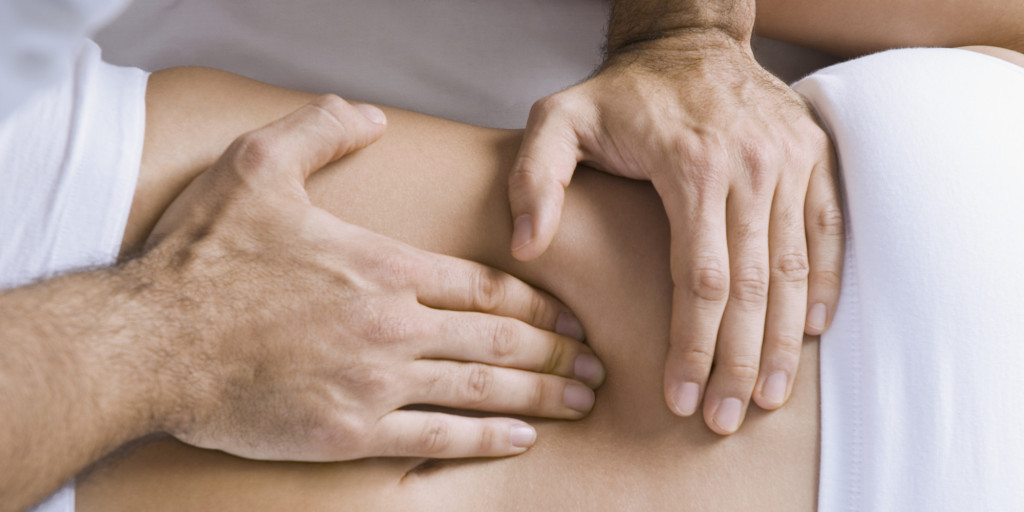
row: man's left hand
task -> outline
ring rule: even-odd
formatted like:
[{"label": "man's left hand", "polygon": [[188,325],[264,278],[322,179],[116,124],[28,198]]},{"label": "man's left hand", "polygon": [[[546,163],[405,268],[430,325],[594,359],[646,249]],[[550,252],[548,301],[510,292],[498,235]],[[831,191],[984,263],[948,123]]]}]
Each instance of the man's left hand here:
[{"label": "man's left hand", "polygon": [[748,45],[711,30],[637,44],[611,57],[596,76],[572,88],[538,101],[531,112],[523,144],[510,177],[510,198],[515,227],[511,250],[519,260],[534,259],[548,247],[559,225],[564,193],[578,162],[627,178],[650,180],[664,201],[671,227],[671,270],[675,287],[673,311],[664,382],[665,399],[677,415],[692,416],[703,398],[703,415],[711,430],[726,435],[739,429],[751,397],[764,409],[778,408],[789,398],[800,357],[804,332],[818,335],[826,329],[837,302],[843,251],[843,228],[834,176],[835,161],[831,144],[799,95],[757,64]]}]

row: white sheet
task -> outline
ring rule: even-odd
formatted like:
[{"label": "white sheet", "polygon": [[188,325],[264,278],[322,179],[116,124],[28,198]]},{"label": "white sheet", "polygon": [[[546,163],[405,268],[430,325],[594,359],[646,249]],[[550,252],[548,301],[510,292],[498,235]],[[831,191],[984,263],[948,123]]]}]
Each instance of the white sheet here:
[{"label": "white sheet", "polygon": [[[333,92],[352,99],[375,102],[479,125],[522,128],[533,101],[585,79],[600,64],[609,0],[451,0],[419,2],[404,0],[137,0],[123,16],[96,38],[112,63],[156,70],[179,65],[202,65],[227,70],[277,85],[315,92]],[[769,40],[757,40],[754,45],[759,58],[788,82],[834,61],[824,55]]]},{"label": "white sheet", "polygon": [[834,324],[821,340],[821,449],[819,511],[997,511],[1024,510],[1024,317],[1024,149],[1024,69],[1005,61],[964,50],[916,49],[887,52],[828,68],[795,85],[798,91],[809,97],[835,139],[845,188],[848,247],[841,298]]}]

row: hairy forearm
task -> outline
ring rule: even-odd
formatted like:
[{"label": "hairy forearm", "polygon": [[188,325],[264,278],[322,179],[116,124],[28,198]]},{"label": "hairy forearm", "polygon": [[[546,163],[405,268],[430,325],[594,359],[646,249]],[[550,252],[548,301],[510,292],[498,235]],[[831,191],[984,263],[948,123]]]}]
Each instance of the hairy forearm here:
[{"label": "hairy forearm", "polygon": [[616,0],[613,4],[608,30],[607,52],[610,57],[625,48],[644,43],[713,32],[720,36],[742,43],[749,42],[754,22],[755,0]]},{"label": "hairy forearm", "polygon": [[843,56],[853,56],[896,47],[919,46],[943,46],[992,45],[1020,51],[1024,50],[1024,2],[1007,0],[757,0],[756,32],[760,35],[802,45]]},{"label": "hairy forearm", "polygon": [[160,363],[146,339],[155,336],[166,320],[158,318],[152,306],[140,300],[147,286],[126,277],[124,269],[96,271],[61,277],[31,286],[0,293],[0,418],[6,419],[0,433],[0,510],[20,510],[32,504],[99,458],[126,442],[153,430],[155,394],[158,386],[153,368]]}]

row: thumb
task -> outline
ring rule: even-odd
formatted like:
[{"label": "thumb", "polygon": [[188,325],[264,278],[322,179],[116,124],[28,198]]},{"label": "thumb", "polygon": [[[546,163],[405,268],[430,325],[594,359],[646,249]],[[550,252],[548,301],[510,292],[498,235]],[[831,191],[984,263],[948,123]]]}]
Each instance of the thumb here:
[{"label": "thumb", "polygon": [[557,231],[564,201],[564,192],[570,181],[581,155],[579,139],[573,126],[571,114],[556,94],[538,101],[531,110],[521,147],[509,177],[509,199],[514,224],[511,246],[513,256],[522,261],[531,260],[541,255],[549,246]]},{"label": "thumb", "polygon": [[269,175],[277,178],[284,177],[295,179],[302,183],[313,173],[339,158],[363,148],[378,140],[385,133],[386,117],[380,109],[369,104],[353,105],[334,95],[324,95],[282,118],[262,128],[239,137],[224,155],[228,165],[248,168],[234,170],[241,173],[266,171]]}]

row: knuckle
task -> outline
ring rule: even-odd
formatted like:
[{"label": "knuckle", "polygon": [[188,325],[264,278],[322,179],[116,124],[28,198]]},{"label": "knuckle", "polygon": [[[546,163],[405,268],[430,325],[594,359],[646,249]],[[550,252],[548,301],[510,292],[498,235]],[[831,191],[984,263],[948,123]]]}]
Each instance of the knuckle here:
[{"label": "knuckle", "polygon": [[464,401],[470,404],[479,404],[484,402],[490,397],[493,390],[493,371],[484,365],[474,365],[470,371],[463,385],[463,397]]},{"label": "knuckle", "polygon": [[395,288],[401,288],[411,281],[417,270],[417,263],[416,259],[411,257],[406,251],[400,250],[390,250],[380,254],[375,261],[375,271],[383,282]]},{"label": "knuckle", "polygon": [[320,96],[308,105],[307,112],[314,117],[309,120],[318,126],[328,127],[335,132],[340,140],[349,140],[351,126],[345,123],[352,120],[352,116],[355,112],[351,105],[337,94],[326,94]]},{"label": "knuckle", "polygon": [[570,110],[574,102],[568,93],[559,93],[547,96],[535,102],[531,108],[530,113],[531,117],[536,116],[540,118],[544,118],[552,115],[556,115]]},{"label": "knuckle", "polygon": [[771,178],[777,174],[781,160],[778,148],[756,140],[742,144],[740,151],[740,156],[749,178],[752,189],[756,192],[764,191],[771,182]]},{"label": "knuckle", "polygon": [[563,366],[563,361],[568,360],[569,348],[568,344],[559,342],[552,343],[552,345],[547,358],[540,369],[541,373],[554,373]]},{"label": "knuckle", "polygon": [[332,112],[341,111],[348,108],[350,104],[339,96],[335,94],[325,94],[318,97],[313,103],[315,105],[323,109],[323,114],[331,118],[331,120],[336,120],[336,119]]},{"label": "knuckle", "polygon": [[684,161],[690,163],[690,170],[685,176],[692,186],[698,190],[714,190],[721,189],[727,186],[727,174],[722,170],[728,165],[729,159],[726,151],[717,142],[706,140],[706,137],[696,136],[682,136],[674,139],[670,142],[671,151]]},{"label": "knuckle", "polygon": [[696,298],[708,302],[720,302],[726,299],[729,288],[729,275],[717,265],[708,265],[695,268],[691,278],[691,291]]},{"label": "knuckle", "polygon": [[478,444],[478,448],[481,453],[489,453],[495,450],[501,437],[494,426],[485,424],[480,431],[480,436]]},{"label": "knuckle", "polygon": [[729,379],[735,382],[752,383],[756,380],[759,370],[759,357],[750,355],[744,355],[742,356],[735,356],[723,363],[720,368]]},{"label": "knuckle", "polygon": [[814,286],[819,287],[823,287],[831,289],[838,290],[841,284],[841,276],[839,272],[834,270],[826,270],[816,270],[811,277],[814,282]]},{"label": "knuckle", "polygon": [[533,383],[532,383],[527,395],[527,404],[534,411],[541,411],[545,409],[548,395],[548,386],[546,380],[542,378],[536,378]]},{"label": "knuckle", "polygon": [[807,280],[809,273],[809,263],[806,253],[799,251],[790,251],[782,254],[776,257],[772,270],[771,280],[780,282],[801,282]]},{"label": "knuckle", "polygon": [[470,302],[475,310],[483,312],[491,312],[495,310],[503,304],[507,289],[507,285],[497,271],[490,269],[484,269],[475,273],[473,279],[473,283],[470,287],[470,292],[472,295]]},{"label": "knuckle", "polygon": [[756,265],[752,265],[740,269],[733,278],[731,284],[731,299],[748,304],[758,304],[763,303],[767,300],[769,277],[766,271],[763,267]]},{"label": "knuckle", "polygon": [[363,397],[387,397],[392,393],[396,380],[389,372],[383,369],[365,366],[346,372],[343,377],[344,388],[356,391]]},{"label": "knuckle", "polygon": [[234,172],[243,175],[276,169],[280,160],[280,151],[279,144],[272,138],[268,136],[262,131],[254,131],[239,136],[233,143],[227,152],[232,156],[229,163]]},{"label": "knuckle", "polygon": [[813,224],[814,230],[825,237],[838,238],[844,236],[843,217],[842,212],[838,205],[833,202],[830,202],[819,211],[813,220]]},{"label": "knuckle", "polygon": [[499,319],[493,324],[491,336],[491,350],[492,354],[497,361],[503,361],[511,357],[517,352],[518,344],[517,330],[510,320]]},{"label": "knuckle", "polygon": [[452,445],[452,436],[451,429],[448,423],[440,419],[432,419],[427,421],[422,430],[419,439],[416,441],[418,450],[409,450],[413,452],[420,452],[426,455],[436,455],[444,452]]},{"label": "knuckle", "polygon": [[547,298],[536,292],[529,294],[526,313],[528,323],[535,326],[540,326],[549,323],[548,320],[553,320],[555,316],[554,311]]},{"label": "knuckle", "polygon": [[417,327],[411,319],[404,315],[383,311],[376,311],[366,324],[363,333],[365,341],[376,344],[386,344],[400,342],[413,338],[417,331]]},{"label": "knuckle", "polygon": [[802,336],[790,334],[780,334],[771,348],[773,357],[788,360],[798,360],[801,354],[803,341]]},{"label": "knuckle", "polygon": [[695,368],[705,372],[711,367],[714,358],[713,347],[702,345],[694,345],[682,349],[680,353],[680,360],[686,366],[690,368]]}]

